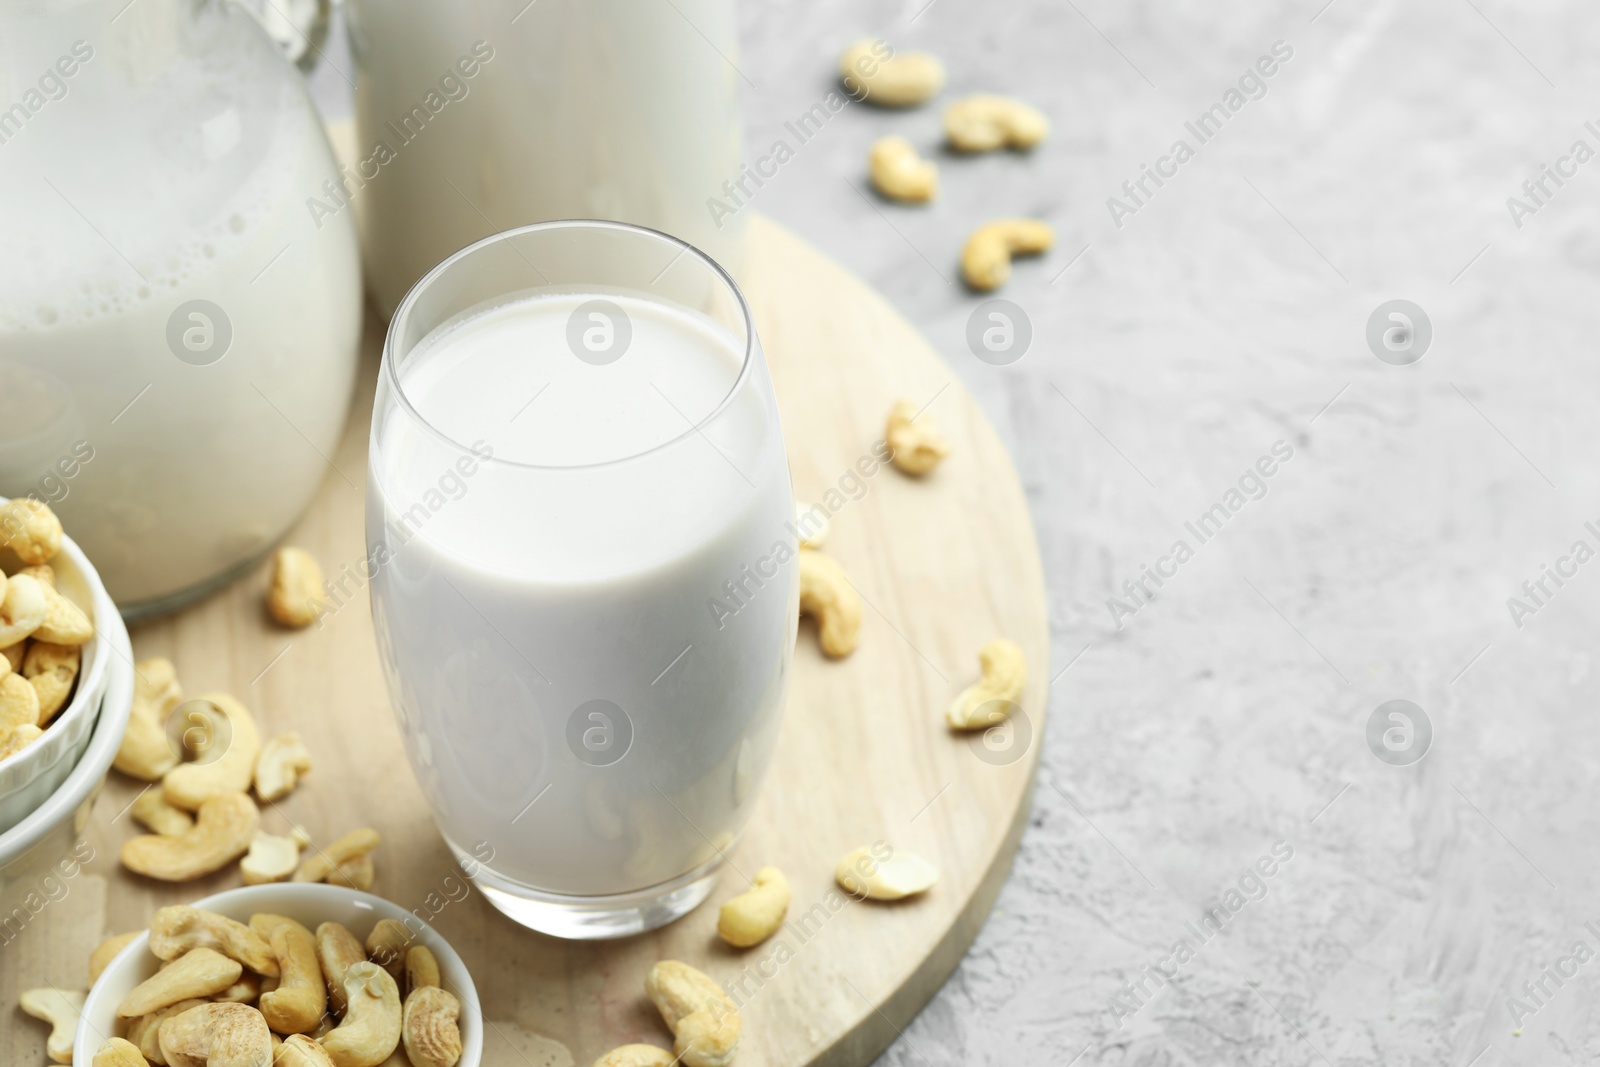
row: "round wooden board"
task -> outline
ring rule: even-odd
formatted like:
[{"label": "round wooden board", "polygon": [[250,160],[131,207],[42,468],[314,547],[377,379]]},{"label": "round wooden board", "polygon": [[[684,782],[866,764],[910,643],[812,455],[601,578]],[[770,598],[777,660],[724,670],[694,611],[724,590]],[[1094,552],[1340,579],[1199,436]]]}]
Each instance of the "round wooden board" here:
[{"label": "round wooden board", "polygon": [[[380,672],[365,589],[303,633],[276,629],[262,615],[265,566],[191,609],[132,631],[137,656],[170,656],[187,691],[230,690],[255,711],[265,736],[296,729],[313,752],[316,768],[293,795],[263,811],[263,828],[281,833],[300,823],[322,844],[362,824],[382,832],[375,891],[429,919],[461,953],[474,973],[488,1021],[486,1065],[586,1065],[613,1046],[636,1041],[670,1046],[670,1035],[642,992],[645,972],[657,958],[682,958],[722,981],[744,1005],[744,1036],[737,1062],[753,1067],[868,1063],[950,975],[992,907],[1025,825],[1046,710],[1048,631],[1041,568],[1023,492],[1002,445],[966,390],[914,330],[862,283],[775,223],[753,217],[744,284],[776,383],[797,495],[812,502],[844,487],[826,550],[846,567],[867,605],[858,652],[840,663],[821,658],[810,622],[803,623],[779,752],[754,814],[709,903],[664,931],[609,944],[566,943],[521,930],[470,890],[433,826],[403,754]],[[143,881],[118,869],[115,850],[138,829],[123,812],[141,786],[113,774],[88,830],[97,856],[63,898],[0,951],[0,999],[12,1013],[18,991],[47,983],[81,989],[88,952],[102,936],[141,927],[155,908],[240,884],[236,868],[182,887]],[[362,560],[366,445],[382,326],[369,318],[358,398],[328,478],[288,541],[313,550],[336,583]],[[977,649],[996,635],[1016,640],[1028,655],[1027,730],[999,752],[945,728],[941,709],[977,675]],[[894,904],[856,903],[834,892],[831,872],[842,853],[879,839],[932,860],[943,875],[923,897]],[[954,444],[951,456],[931,477],[915,481],[890,468],[856,479],[852,468],[882,434],[887,409],[900,397],[925,405]],[[784,869],[794,888],[788,926],[762,947],[735,952],[714,936],[717,906],[767,863]],[[0,1041],[6,1064],[44,1063],[44,1027],[17,1016]]]}]

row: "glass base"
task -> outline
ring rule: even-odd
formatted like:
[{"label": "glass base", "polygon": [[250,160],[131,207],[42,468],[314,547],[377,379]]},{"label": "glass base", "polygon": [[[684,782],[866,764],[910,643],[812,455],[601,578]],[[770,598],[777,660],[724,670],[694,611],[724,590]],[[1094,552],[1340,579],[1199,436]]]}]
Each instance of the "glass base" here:
[{"label": "glass base", "polygon": [[720,859],[676,879],[627,894],[600,896],[571,896],[535,889],[505,878],[476,862],[467,868],[477,871],[472,879],[477,888],[500,911],[519,925],[551,936],[571,940],[602,940],[622,938],[657,929],[689,913],[708,897],[715,881]]}]

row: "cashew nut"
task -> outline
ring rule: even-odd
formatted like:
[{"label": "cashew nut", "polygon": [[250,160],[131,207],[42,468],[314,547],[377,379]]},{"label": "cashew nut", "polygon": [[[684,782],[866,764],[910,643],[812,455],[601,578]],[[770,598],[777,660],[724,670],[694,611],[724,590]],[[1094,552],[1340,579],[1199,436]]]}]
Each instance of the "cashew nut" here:
[{"label": "cashew nut", "polygon": [[769,866],[758,869],[750,889],[724,903],[720,910],[717,930],[722,939],[736,947],[751,947],[767,939],[781,927],[790,902],[791,892],[787,880],[779,869]]},{"label": "cashew nut", "polygon": [[810,615],[817,620],[819,644],[824,654],[831,658],[845,657],[855,650],[858,642],[862,615],[860,598],[841,566],[831,558],[811,549],[801,549],[798,554],[799,578],[799,609],[801,615]]},{"label": "cashew nut", "polygon": [[24,723],[13,727],[0,727],[0,761],[20,752],[43,735],[43,730],[36,726]]},{"label": "cashew nut", "polygon": [[141,931],[135,931],[111,937],[102,941],[90,955],[88,973],[89,984],[91,988],[112,960],[129,944],[139,937]]},{"label": "cashew nut", "polygon": [[159,1039],[162,1054],[173,1067],[270,1067],[272,1056],[272,1040],[266,1021],[258,1010],[247,1005],[232,1003],[208,1003],[190,1009],[168,1019],[161,1025]]},{"label": "cashew nut", "polygon": [[398,985],[405,979],[405,954],[412,937],[405,925],[395,919],[382,919],[376,923],[365,941],[365,947],[368,958],[386,970]]},{"label": "cashew nut", "polygon": [[936,198],[938,190],[937,164],[920,158],[914,146],[905,137],[894,135],[880,138],[872,144],[869,155],[869,173],[874,185],[885,197],[904,202],[926,202]]},{"label": "cashew nut", "polygon": [[[23,640],[0,650],[4,657],[6,667],[13,671],[20,671],[26,651],[27,641]],[[0,590],[4,590],[4,583],[0,581]],[[0,601],[3,601],[3,595],[0,595]],[[0,674],[4,674],[4,670],[0,670]]]},{"label": "cashew nut", "polygon": [[407,951],[405,961],[406,989],[411,992],[427,987],[441,986],[441,972],[436,958],[430,949],[422,945],[414,945]]},{"label": "cashew nut", "polygon": [[982,224],[969,235],[962,252],[961,265],[965,281],[973,290],[988,291],[997,288],[1009,277],[1012,257],[1016,255],[1037,254],[1047,251],[1053,243],[1053,229],[1044,221],[1022,218],[1001,218]]},{"label": "cashew nut", "polygon": [[800,548],[819,549],[826,540],[831,528],[828,512],[820,506],[803,504],[796,500],[795,507],[795,530]]},{"label": "cashew nut", "polygon": [[336,1067],[377,1067],[392,1054],[400,1043],[402,1032],[402,1009],[397,985],[388,973],[376,964],[364,960],[349,967],[344,973],[345,1010],[341,1024],[321,1040],[323,1046]]},{"label": "cashew nut", "polygon": [[22,725],[37,726],[40,706],[37,690],[21,675],[16,673],[8,673],[0,679],[0,730]]},{"label": "cashew nut", "polygon": [[846,88],[852,95],[874,105],[886,107],[908,107],[923,103],[939,92],[946,79],[942,63],[934,56],[924,53],[897,54],[884,41],[864,39],[851,44],[840,58],[841,77]]},{"label": "cashew nut", "polygon": [[316,621],[324,607],[323,574],[317,560],[307,550],[285,545],[276,551],[273,558],[271,582],[267,598],[267,609],[273,619],[285,627],[303,628]]},{"label": "cashew nut", "polygon": [[310,934],[310,930],[295,920],[283,916],[270,913],[256,913],[251,916],[247,925],[252,929],[270,942],[272,934],[278,926],[287,924],[300,928]]},{"label": "cashew nut", "polygon": [[679,1060],[670,1052],[655,1046],[640,1044],[630,1044],[612,1050],[595,1061],[591,1067],[674,1067]]},{"label": "cashew nut", "polygon": [[406,999],[403,1012],[403,1040],[406,1053],[413,1067],[453,1067],[462,1056],[462,1041],[459,1027],[460,1003],[454,996],[436,985],[415,990]]},{"label": "cashew nut", "polygon": [[63,645],[83,645],[95,634],[93,624],[83,610],[57,590],[54,571],[47,563],[25,568],[18,573],[35,578],[44,591],[46,606],[45,618],[31,636],[35,639]]},{"label": "cashew nut", "polygon": [[59,1063],[68,1064],[72,1063],[72,1049],[75,1032],[87,995],[82,992],[60,990],[52,987],[24,991],[20,998],[20,1006],[25,1013],[33,1017],[50,1023],[52,1028],[46,1046],[49,1057]]},{"label": "cashew nut", "polygon": [[341,864],[328,874],[325,880],[327,884],[345,887],[365,891],[370,890],[375,880],[375,865],[370,855],[365,855]]},{"label": "cashew nut", "polygon": [[276,978],[266,978],[246,970],[237,982],[210,998],[215,1002],[229,1002],[254,1005],[263,992],[266,983],[275,982]]},{"label": "cashew nut", "polygon": [[225,745],[216,739],[217,731],[213,728],[210,747],[220,749],[214,755],[208,751],[204,760],[175,767],[163,778],[163,788],[168,801],[186,810],[195,810],[209,797],[225,793],[244,792],[250,788],[261,745],[258,732],[252,714],[232,696],[219,692],[208,692],[196,698],[213,708],[215,715],[226,722],[228,729]]},{"label": "cashew nut", "polygon": [[1022,649],[1009,640],[997,639],[985,644],[979,652],[981,680],[960,693],[945,711],[950,727],[960,730],[986,729],[1003,721],[1021,696],[1026,682],[1026,664]]},{"label": "cashew nut", "polygon": [[248,886],[286,881],[292,876],[299,863],[300,846],[293,838],[257,832],[252,839],[248,853],[241,861],[240,870],[244,881]]},{"label": "cashew nut", "polygon": [[118,1005],[117,1014],[123,1018],[132,1018],[148,1014],[186,999],[210,997],[236,983],[244,970],[241,964],[209,948],[197,948],[176,959],[130,991]]},{"label": "cashew nut", "polygon": [[334,1062],[320,1044],[311,1037],[296,1034],[287,1037],[275,1052],[273,1067],[334,1067]]},{"label": "cashew nut", "polygon": [[377,831],[371,828],[360,828],[344,835],[324,848],[314,850],[313,854],[302,863],[293,880],[297,882],[319,882],[327,880],[330,873],[340,866],[368,855],[380,844],[381,839]]},{"label": "cashew nut", "polygon": [[932,471],[950,452],[950,446],[931,417],[910,400],[900,400],[893,406],[887,420],[885,439],[891,450],[891,462],[903,472],[915,476],[922,476]]},{"label": "cashew nut", "polygon": [[262,748],[255,767],[254,778],[257,795],[263,801],[275,801],[287,795],[295,788],[300,776],[312,770],[310,754],[297,732],[289,732],[270,739]]},{"label": "cashew nut", "polygon": [[140,1051],[135,1045],[123,1038],[112,1038],[101,1045],[92,1058],[92,1067],[149,1067],[148,1062]]},{"label": "cashew nut", "polygon": [[32,635],[43,623],[49,607],[44,586],[33,576],[18,573],[6,581],[4,599],[0,603],[0,646],[10,646]]},{"label": "cashew nut", "polygon": [[174,960],[197,947],[211,948],[236,961],[257,974],[270,977],[279,975],[277,957],[265,938],[245,924],[211,911],[181,905],[162,907],[151,917],[149,945],[151,953],[163,960]]},{"label": "cashew nut", "polygon": [[999,95],[976,95],[956,101],[947,107],[944,114],[944,128],[950,146],[959,151],[971,153],[986,152],[1002,147],[1021,149],[1030,148],[1042,141],[1049,132],[1049,121],[1040,111],[1019,101]]},{"label": "cashew nut", "polygon": [[118,771],[143,781],[157,781],[178,764],[178,757],[168,739],[165,729],[165,717],[182,700],[182,692],[172,663],[162,656],[139,661],[135,671],[135,689],[129,723],[114,763]]},{"label": "cashew nut", "polygon": [[140,794],[130,806],[129,812],[134,819],[156,834],[164,836],[181,836],[191,830],[195,822],[192,814],[168,803],[160,789],[150,788]]},{"label": "cashew nut", "polygon": [[63,535],[62,524],[46,503],[30,498],[14,498],[0,508],[0,545],[11,548],[24,564],[35,565],[47,562],[59,552]]},{"label": "cashew nut", "polygon": [[82,652],[81,646],[58,644],[35,639],[29,643],[21,672],[35,690],[39,703],[39,725],[47,725],[59,711],[65,707],[74,687],[80,668]]},{"label": "cashew nut", "polygon": [[330,1002],[336,1013],[343,1015],[346,1010],[345,978],[349,969],[357,964],[367,962],[364,946],[347,928],[337,922],[324,922],[315,929],[315,951],[327,988]]},{"label": "cashew nut", "polygon": [[246,851],[259,825],[259,812],[248,796],[241,792],[213,795],[200,804],[195,826],[184,835],[172,837],[149,835],[134,837],[123,844],[120,855],[123,865],[136,873],[166,881],[187,881],[215,871],[236,859]]},{"label": "cashew nut", "polygon": [[687,1067],[724,1067],[732,1058],[740,1037],[742,1022],[737,1008],[718,983],[702,972],[679,961],[665,959],[652,966],[646,980],[646,992],[675,1036],[674,1050]]},{"label": "cashew nut", "polygon": [[128,1021],[126,1033],[127,1039],[139,1048],[141,1053],[150,1063],[159,1065],[167,1063],[159,1047],[159,1030],[166,1019],[173,1017],[206,1002],[198,998],[188,999]]},{"label": "cashew nut", "polygon": [[298,923],[287,921],[275,927],[271,934],[271,947],[280,968],[280,982],[277,988],[260,996],[259,1006],[271,1029],[282,1034],[303,1034],[315,1030],[327,1011],[327,993],[313,935]]},{"label": "cashew nut", "polygon": [[849,853],[839,861],[835,871],[835,879],[841,887],[856,896],[876,900],[896,900],[920,893],[932,887],[938,881],[938,871],[930,862],[908,853],[895,852],[886,858],[879,859],[872,848],[863,847]]}]

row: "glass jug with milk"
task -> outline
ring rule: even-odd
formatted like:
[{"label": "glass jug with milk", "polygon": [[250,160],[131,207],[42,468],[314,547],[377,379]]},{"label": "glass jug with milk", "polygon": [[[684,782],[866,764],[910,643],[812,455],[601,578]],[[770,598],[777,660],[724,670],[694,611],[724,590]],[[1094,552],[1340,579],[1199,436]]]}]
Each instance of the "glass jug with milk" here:
[{"label": "glass jug with milk", "polygon": [[359,203],[369,284],[382,315],[390,316],[409,287],[441,260],[482,237],[529,223],[584,218],[616,220],[664,231],[699,248],[732,272],[740,266],[744,217],[710,207],[740,175],[739,74],[734,0],[538,0],[347,0],[345,8],[356,65],[357,155],[325,209],[342,211],[341,201]]},{"label": "glass jug with milk", "polygon": [[50,502],[94,562],[120,608],[135,615],[176,607],[249,567],[299,515],[328,470],[345,419],[354,379],[362,307],[358,244],[350,218],[314,219],[305,203],[339,172],[300,78],[246,9],[228,0],[9,0],[0,11],[0,409],[0,495],[30,494]]}]

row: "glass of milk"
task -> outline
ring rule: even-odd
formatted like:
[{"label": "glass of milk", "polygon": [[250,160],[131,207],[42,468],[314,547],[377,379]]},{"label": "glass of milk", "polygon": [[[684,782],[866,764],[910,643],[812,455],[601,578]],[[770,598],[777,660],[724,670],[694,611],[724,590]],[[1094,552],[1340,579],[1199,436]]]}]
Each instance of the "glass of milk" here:
[{"label": "glass of milk", "polygon": [[768,370],[741,293],[720,266],[691,246],[662,233],[614,222],[577,221],[538,224],[482,239],[434,267],[400,303],[387,336],[369,449],[366,558],[379,650],[411,764],[446,840],[494,905],[523,925],[567,938],[615,938],[660,926],[698,905],[747,818],[776,743],[797,623],[797,570],[791,482]]}]

